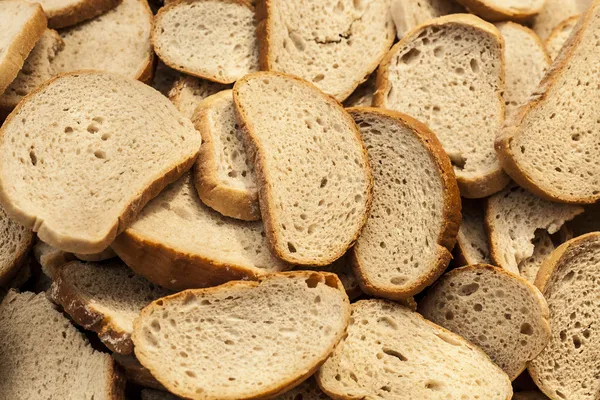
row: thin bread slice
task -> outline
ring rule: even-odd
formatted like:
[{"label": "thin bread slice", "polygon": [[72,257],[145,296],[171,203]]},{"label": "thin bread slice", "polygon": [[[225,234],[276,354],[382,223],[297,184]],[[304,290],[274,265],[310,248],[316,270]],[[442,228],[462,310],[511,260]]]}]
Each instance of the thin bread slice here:
[{"label": "thin bread slice", "polygon": [[511,380],[515,379],[526,369],[526,363],[534,358],[543,350],[550,338],[550,326],[548,322],[548,306],[539,290],[524,279],[500,268],[479,264],[453,270],[444,275],[427,293],[426,297],[419,303],[418,311],[427,319],[463,337],[467,340],[483,349],[497,365],[505,371]]},{"label": "thin bread slice", "polygon": [[170,393],[162,391],[147,389],[145,389],[141,391],[141,400],[180,400],[181,398],[174,395]]},{"label": "thin bread slice", "polygon": [[116,362],[123,370],[127,380],[137,385],[142,387],[155,389],[158,391],[166,391],[163,385],[158,382],[152,375],[149,370],[142,365],[133,354],[125,355],[117,353],[111,355]]},{"label": "thin bread slice", "polygon": [[101,252],[93,254],[74,254],[77,259],[84,261],[96,262],[108,260],[116,257],[116,254],[112,248],[109,247]]},{"label": "thin bread slice", "polygon": [[109,355],[93,350],[83,335],[74,328],[63,314],[55,309],[44,293],[36,294],[28,292],[20,294],[10,291],[0,306],[0,374],[0,391],[4,399],[19,400],[46,399],[85,399],[106,400],[124,400],[125,381]]},{"label": "thin bread slice", "polygon": [[485,230],[484,219],[484,208],[480,201],[463,199],[462,210],[462,222],[458,233],[456,251],[457,249],[457,261],[459,266],[479,264],[491,264],[491,260],[487,234]]},{"label": "thin bread slice", "polygon": [[328,265],[343,255],[357,238],[366,221],[373,195],[373,179],[366,150],[357,127],[352,118],[334,99],[318,90],[314,85],[297,77],[273,72],[262,72],[246,76],[234,86],[234,100],[240,122],[243,126],[248,156],[254,166],[258,184],[261,213],[269,243],[274,254],[285,261],[294,264],[319,266]]},{"label": "thin bread slice", "polygon": [[571,38],[529,102],[503,131],[496,141],[497,152],[505,171],[520,185],[535,194],[549,200],[573,203],[590,204],[600,199],[600,163],[588,155],[590,150],[597,147],[599,132],[596,128],[600,121],[597,117],[600,106],[589,99],[598,96],[600,84],[600,75],[591,72],[589,66],[600,63],[600,54],[598,50],[596,37],[600,28],[600,1],[594,1],[588,12],[583,16],[578,29]]},{"label": "thin bread slice", "polygon": [[562,48],[567,41],[582,15],[578,14],[565,20],[556,27],[552,31],[548,37],[545,42],[545,46],[552,60],[556,59]]},{"label": "thin bread slice", "polygon": [[292,267],[279,260],[270,253],[266,239],[263,225],[259,222],[245,222],[225,217],[204,205],[200,200],[194,187],[191,174],[187,174],[167,188],[144,208],[137,219],[113,242],[112,247],[123,261],[136,272],[156,284],[174,290],[214,286],[236,279],[254,279],[267,274],[290,269]]},{"label": "thin bread slice", "polygon": [[26,227],[35,230],[41,240],[61,250],[88,254],[101,252],[123,231],[147,202],[191,167],[200,149],[201,138],[190,121],[177,112],[170,102],[156,91],[143,83],[112,74],[96,72],[79,72],[55,77],[38,88],[21,103],[4,123],[0,132],[0,200],[9,214]]},{"label": "thin bread slice", "polygon": [[532,284],[534,283],[538,272],[542,264],[555,249],[555,247],[551,237],[546,231],[540,230],[535,233],[535,237],[532,242],[534,249],[532,256],[522,260],[518,267],[520,276],[522,277]]},{"label": "thin bread slice", "polygon": [[534,246],[532,242],[535,236],[536,230],[545,230],[552,234],[558,232],[562,225],[584,211],[583,207],[565,204],[555,203],[539,198],[514,184],[488,199],[486,210],[485,222],[489,240],[491,257],[493,264],[519,275],[518,265],[525,259],[532,256],[534,251]]},{"label": "thin bread slice", "polygon": [[72,261],[76,260],[76,257],[71,253],[59,250],[38,239],[33,248],[34,257],[41,267],[43,273],[48,277],[53,280],[57,274],[59,267]]},{"label": "thin bread slice", "polygon": [[292,388],[306,379],[325,361],[344,334],[350,314],[350,305],[341,283],[334,274],[300,271],[275,274],[255,282],[236,281],[210,289],[188,290],[156,301],[144,309],[134,324],[135,355],[170,392],[190,399],[247,399],[274,396]]},{"label": "thin bread slice", "polygon": [[459,5],[453,0],[423,0],[419,1],[407,0],[392,0],[391,6],[391,10],[395,25],[398,39],[402,39],[404,35],[412,30],[416,27],[430,20],[446,15],[465,12],[464,8]]},{"label": "thin bread slice", "polygon": [[[408,33],[385,57],[378,71],[377,90],[374,99],[374,106],[397,110],[407,114],[429,126],[439,139],[453,164],[462,196],[469,198],[482,198],[501,190],[508,182],[494,151],[494,138],[504,123],[505,107],[502,95],[504,88],[504,74],[503,39],[497,28],[472,15],[454,14],[429,21]],[[452,93],[452,101],[448,100],[448,94]]]},{"label": "thin bread slice", "polygon": [[[461,203],[459,190],[451,164],[440,143],[426,126],[403,114],[393,111],[371,108],[350,108],[349,112],[359,127],[368,152],[374,175],[374,197],[369,218],[350,254],[355,273],[364,293],[392,299],[401,299],[417,294],[441,275],[449,263],[461,220]],[[426,207],[426,212],[406,212]]]},{"label": "thin bread slice", "polygon": [[37,4],[24,1],[5,0],[0,3],[0,31],[2,31],[2,38],[0,41],[0,93],[3,93],[17,76],[25,61],[31,51],[46,29],[47,21],[41,7]]},{"label": "thin bread slice", "polygon": [[558,25],[567,18],[583,13],[591,2],[590,0],[545,0],[544,6],[538,15],[533,19],[532,28],[542,40],[546,40]]},{"label": "thin bread slice", "polygon": [[490,360],[484,352],[461,337],[427,321],[417,313],[395,303],[372,299],[360,301],[352,305],[352,312],[347,334],[316,375],[320,387],[330,396],[337,399],[358,399],[409,400],[470,399],[509,400],[512,394],[512,387],[506,374]]},{"label": "thin bread slice", "polygon": [[200,153],[194,167],[194,177],[195,185],[201,200],[208,206],[226,216],[247,221],[255,221],[261,219],[258,197],[258,190],[252,162],[247,155],[243,143],[243,133],[237,120],[232,91],[228,90],[208,97],[199,104],[192,118],[193,123],[202,136],[203,142]]},{"label": "thin bread slice", "polygon": [[557,248],[541,267],[535,283],[547,300],[550,311],[550,324],[552,328],[551,340],[546,347],[528,366],[528,371],[539,388],[552,399],[592,400],[598,397],[600,367],[596,361],[600,345],[597,328],[599,300],[597,293],[598,277],[600,273],[600,233],[596,232],[573,239]]},{"label": "thin bread slice", "polygon": [[41,5],[48,20],[48,26],[53,29],[65,28],[93,18],[105,13],[119,5],[122,0],[32,0],[32,2],[36,2]]},{"label": "thin bread slice", "polygon": [[178,71],[172,69],[159,60],[157,63],[153,76],[152,87],[162,93],[165,97],[169,97],[170,92],[173,88],[175,84],[183,75]]},{"label": "thin bread slice", "polygon": [[274,398],[274,400],[329,400],[330,398],[322,391],[313,377],[310,378],[294,388]]},{"label": "thin bread slice", "polygon": [[17,274],[27,260],[29,252],[33,245],[34,241],[34,235],[32,231],[24,227],[9,217],[3,208],[0,208],[0,287],[6,286]]},{"label": "thin bread slice", "polygon": [[255,33],[256,29],[253,6],[243,0],[182,0],[171,3],[160,9],[155,18],[152,34],[152,40],[156,54],[166,64],[172,68],[194,76],[225,84],[233,83],[245,75],[258,70],[258,46]]},{"label": "thin bread slice", "polygon": [[542,9],[546,0],[455,0],[466,7],[470,12],[479,16],[489,21],[500,21],[511,20],[520,22],[525,21],[538,14]]},{"label": "thin bread slice", "polygon": [[96,332],[101,340],[111,351],[122,354],[131,354],[133,350],[133,344],[131,338],[133,331],[133,322],[143,308],[155,300],[171,293],[167,290],[157,287],[143,278],[136,275],[125,265],[120,261],[116,261],[99,264],[74,261],[59,267],[48,295],[56,303],[62,306],[75,322],[84,328]]},{"label": "thin bread slice", "polygon": [[389,9],[391,0],[345,0],[335,1],[331,0],[314,2],[309,5],[301,0],[259,0],[257,4],[257,17],[260,21],[257,32],[260,48],[260,65],[262,70],[275,71],[295,75],[310,81],[326,93],[331,95],[339,101],[344,101],[376,68],[393,43],[395,35],[394,23]]},{"label": "thin bread slice", "polygon": [[168,96],[171,101],[182,114],[191,119],[198,105],[206,98],[220,92],[231,88],[231,85],[225,85],[194,77],[181,74],[183,75],[176,80]]}]

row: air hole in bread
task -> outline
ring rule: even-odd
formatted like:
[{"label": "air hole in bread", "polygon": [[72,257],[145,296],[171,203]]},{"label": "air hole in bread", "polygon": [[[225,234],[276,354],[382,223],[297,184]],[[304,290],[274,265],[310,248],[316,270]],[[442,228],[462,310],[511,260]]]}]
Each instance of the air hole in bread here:
[{"label": "air hole in bread", "polygon": [[435,333],[435,334],[438,338],[451,345],[459,347],[462,346],[461,342],[454,338],[448,333],[444,332],[439,332],[441,333]]},{"label": "air hole in bread", "polygon": [[306,47],[304,40],[300,35],[295,32],[290,32],[289,34],[289,38],[290,38],[292,42],[299,51],[304,51]]},{"label": "air hole in bread", "polygon": [[397,276],[390,279],[390,282],[395,285],[402,285],[406,283],[407,282],[407,278],[403,276]]},{"label": "air hole in bread", "polygon": [[462,154],[456,153],[448,153],[451,163],[454,167],[460,170],[463,170],[466,164],[467,160]]},{"label": "air hole in bread", "polygon": [[475,304],[473,308],[474,308],[475,311],[480,312],[483,310],[483,306],[480,304]]},{"label": "air hole in bread", "polygon": [[470,60],[470,67],[473,73],[478,73],[480,69],[478,60],[477,60],[473,58],[473,59]]},{"label": "air hole in bread", "polygon": [[377,322],[381,325],[387,328],[394,329],[392,330],[397,330],[398,328],[398,326],[396,322],[392,319],[386,316],[387,317],[382,317],[378,318]]},{"label": "air hole in bread", "polygon": [[523,323],[520,328],[521,335],[522,334],[524,334],[530,336],[534,334],[532,326],[528,323]]},{"label": "air hole in bread", "polygon": [[96,150],[94,153],[94,156],[99,159],[106,159],[106,153],[104,151],[100,150]]},{"label": "air hole in bread", "polygon": [[408,361],[408,359],[403,355],[399,352],[395,350],[388,348],[383,348],[382,351],[389,356],[395,357],[396,358],[401,361]]},{"label": "air hole in bread", "polygon": [[31,162],[32,165],[35,166],[37,165],[37,157],[34,151],[33,150],[29,152],[29,155]]},{"label": "air hole in bread", "polygon": [[312,81],[315,83],[321,82],[325,78],[324,74],[319,74],[314,77],[313,77]]},{"label": "air hole in bread", "polygon": [[419,57],[421,53],[421,51],[417,49],[413,48],[403,55],[400,59],[403,64],[409,65],[415,62]]},{"label": "air hole in bread", "polygon": [[580,348],[582,344],[580,338],[576,335],[574,335],[572,339],[575,349],[579,349]]},{"label": "air hole in bread", "polygon": [[452,311],[447,311],[445,314],[445,318],[448,320],[452,320],[454,319],[454,315]]},{"label": "air hole in bread", "polygon": [[470,296],[478,291],[480,286],[479,284],[474,282],[474,283],[469,284],[465,285],[462,285],[459,291],[459,295],[464,296]]},{"label": "air hole in bread", "polygon": [[311,274],[309,278],[305,280],[306,283],[309,288],[316,288],[319,283],[323,283],[324,278],[323,275],[319,274]]},{"label": "air hole in bread", "polygon": [[433,52],[435,57],[442,57],[444,54],[444,50],[442,46],[438,46],[434,48]]},{"label": "air hole in bread", "polygon": [[287,243],[288,249],[291,253],[296,253],[297,251],[294,245],[292,244],[294,243],[289,242]]},{"label": "air hole in bread", "polygon": [[443,386],[443,383],[439,381],[430,380],[425,383],[425,388],[430,390],[437,391],[441,390]]}]

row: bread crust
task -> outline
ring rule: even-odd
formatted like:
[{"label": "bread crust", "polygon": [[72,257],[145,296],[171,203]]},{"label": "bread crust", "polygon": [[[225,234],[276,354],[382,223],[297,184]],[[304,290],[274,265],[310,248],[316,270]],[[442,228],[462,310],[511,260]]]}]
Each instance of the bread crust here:
[{"label": "bread crust", "polygon": [[74,254],[74,256],[80,260],[84,261],[93,262],[97,262],[107,260],[116,257],[116,253],[111,249],[113,248],[109,247],[103,251],[99,253],[89,254]]},{"label": "bread crust", "polygon": [[27,232],[28,238],[25,238],[26,244],[21,252],[19,252],[13,257],[13,261],[10,266],[4,269],[4,271],[0,271],[0,287],[3,287],[10,283],[13,278],[18,274],[21,268],[25,266],[25,264],[28,259],[30,251],[33,247],[35,236],[32,231]]},{"label": "bread crust", "polygon": [[456,242],[458,233],[462,218],[461,211],[461,201],[460,194],[453,168],[440,142],[427,126],[407,115],[394,111],[385,109],[365,107],[349,108],[348,113],[363,113],[374,114],[382,117],[400,121],[411,129],[422,144],[427,149],[437,168],[444,190],[444,203],[442,219],[442,226],[437,240],[438,252],[436,263],[432,265],[429,273],[413,284],[403,289],[393,290],[379,287],[371,282],[364,273],[355,246],[350,252],[350,259],[354,272],[363,292],[371,295],[383,297],[395,300],[402,300],[419,293],[437,279],[444,271],[452,258],[451,252]]},{"label": "bread crust", "polygon": [[568,18],[564,20],[554,28],[550,34],[546,39],[544,43],[545,48],[548,49],[550,43],[556,39],[556,37],[560,35],[565,27],[571,25],[576,25],[576,22],[581,18],[581,14],[577,14]]},{"label": "bread crust", "polygon": [[100,15],[114,8],[120,4],[123,0],[82,0],[78,3],[70,6],[57,9],[47,13],[48,21],[48,26],[53,29],[58,29],[68,27]]},{"label": "bread crust", "polygon": [[521,24],[515,22],[509,21],[499,23],[495,25],[500,26],[505,25],[517,29],[518,29],[529,35],[536,43],[538,47],[542,50],[546,61],[549,66],[553,62],[546,48],[545,44],[537,34],[530,28]]},{"label": "bread crust", "polygon": [[109,370],[107,386],[109,387],[108,392],[109,396],[109,400],[125,400],[126,379],[124,374],[120,366],[116,364],[114,360],[110,357],[108,361],[109,365]]},{"label": "bread crust", "polygon": [[474,14],[475,14],[486,20],[496,22],[510,20],[520,22],[524,22],[537,14],[541,11],[543,4],[538,7],[533,7],[526,10],[524,9],[518,10],[516,9],[512,10],[508,8],[503,8],[488,4],[487,4],[486,0],[455,0],[461,4]]}]

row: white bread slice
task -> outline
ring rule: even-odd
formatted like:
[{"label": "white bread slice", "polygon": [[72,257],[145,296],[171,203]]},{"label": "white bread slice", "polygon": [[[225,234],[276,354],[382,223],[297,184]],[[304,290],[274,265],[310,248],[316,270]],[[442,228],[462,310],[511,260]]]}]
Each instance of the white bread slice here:
[{"label": "white bread slice", "polygon": [[533,391],[528,391],[526,392],[522,392],[514,393],[512,400],[549,400],[549,398],[542,393],[541,392]]},{"label": "white bread slice", "polygon": [[32,2],[40,3],[48,20],[48,26],[53,29],[58,29],[68,27],[98,16],[114,8],[120,4],[122,0],[28,0]]},{"label": "white bread slice", "polygon": [[243,143],[243,133],[237,120],[232,91],[226,90],[204,99],[198,106],[192,118],[193,123],[202,136],[203,142],[200,153],[194,167],[194,182],[201,200],[208,206],[226,216],[247,221],[255,221],[261,219],[258,197],[258,190],[252,161],[247,155]]},{"label": "white bread slice", "polygon": [[161,391],[167,391],[152,375],[148,369],[141,365],[137,359],[133,354],[126,355],[114,353],[111,356],[123,370],[127,380],[137,385],[142,387],[155,389]]},{"label": "white bread slice", "polygon": [[79,70],[94,70],[118,73],[125,76],[147,82],[151,81],[153,59],[154,55],[150,39],[150,33],[152,25],[152,14],[146,0],[124,0],[117,7],[93,19],[61,31],[60,33],[65,45],[64,49],[56,56],[53,63],[56,71],[64,73]]},{"label": "white bread slice", "polygon": [[551,340],[546,347],[528,366],[528,371],[538,387],[553,400],[567,399],[580,400],[592,400],[598,398],[600,367],[596,361],[600,345],[597,328],[599,302],[597,290],[598,277],[600,273],[600,233],[596,232],[573,239],[557,248],[541,267],[535,283],[547,300],[550,311],[550,324],[552,328]]},{"label": "white bread slice", "polygon": [[480,201],[462,199],[462,220],[457,239],[457,261],[459,266],[479,264],[491,264],[490,252],[487,234],[485,230],[484,219],[484,209]]},{"label": "white bread slice", "polygon": [[518,266],[520,276],[522,277],[532,284],[534,283],[538,272],[542,264],[555,249],[555,247],[549,234],[546,231],[542,230],[535,233],[535,237],[532,242],[534,248],[533,255],[521,261]]},{"label": "white bread slice", "polygon": [[71,253],[59,250],[49,245],[38,239],[33,247],[33,253],[34,257],[41,267],[43,273],[52,280],[56,277],[59,267],[72,261],[76,260],[76,257]]},{"label": "white bread slice", "polygon": [[[505,108],[501,94],[504,89],[504,64],[502,36],[494,26],[472,15],[454,14],[429,21],[408,33],[385,57],[378,71],[377,91],[374,97],[374,105],[403,112],[428,125],[442,143],[454,166],[462,196],[469,198],[479,198],[488,196],[502,189],[508,182],[508,177],[503,173],[493,148],[494,140],[504,122]],[[452,102],[448,97],[452,92]],[[465,52],[471,55],[465,58]]]},{"label": "white bread slice", "polygon": [[270,273],[291,269],[290,265],[285,264],[270,253],[267,242],[263,225],[259,222],[245,222],[225,217],[204,205],[200,200],[194,187],[191,174],[185,174],[182,178],[167,188],[144,208],[135,222],[113,242],[112,247],[123,261],[136,272],[156,284],[174,290],[213,286],[237,279],[254,279]]},{"label": "white bread slice", "polygon": [[453,270],[441,277],[419,304],[418,311],[427,319],[463,337],[467,340],[483,349],[497,365],[505,371],[511,380],[515,379],[525,370],[527,362],[537,356],[550,340],[550,326],[548,322],[548,306],[539,290],[524,279],[503,269],[482,264],[478,264]]},{"label": "white bread slice", "polygon": [[536,33],[542,40],[546,40],[554,29],[565,19],[585,12],[592,0],[545,0],[544,5],[541,11],[533,20],[532,27]]},{"label": "white bread slice", "polygon": [[234,85],[234,101],[244,133],[248,157],[254,165],[258,184],[261,213],[269,243],[274,254],[285,261],[294,264],[320,266],[327,265],[344,255],[356,239],[367,220],[373,193],[373,179],[366,150],[357,127],[352,118],[334,99],[318,90],[314,85],[297,77],[273,72],[261,72],[244,77]]},{"label": "white bread slice", "polygon": [[[401,299],[417,294],[432,283],[441,275],[448,265],[461,221],[461,203],[459,190],[450,161],[433,133],[423,124],[403,114],[393,111],[371,108],[352,108],[348,110],[359,128],[368,152],[374,175],[374,195],[370,215],[364,228],[350,253],[355,273],[364,292],[371,295],[393,299]],[[407,212],[424,208],[423,212]]]},{"label": "white bread slice", "polygon": [[0,287],[6,286],[18,273],[21,268],[26,262],[34,241],[34,236],[32,231],[24,227],[9,217],[3,208],[0,206]]},{"label": "white bread slice", "polygon": [[155,18],[152,39],[155,51],[159,58],[170,67],[188,74],[224,84],[233,83],[245,75],[258,70],[258,45],[256,39],[256,27],[253,7],[244,0],[182,0],[171,3],[160,9]]},{"label": "white bread slice", "polygon": [[493,264],[519,275],[518,266],[522,260],[532,256],[534,251],[533,241],[536,230],[545,230],[552,234],[556,233],[566,221],[570,220],[584,211],[582,207],[578,206],[551,202],[540,198],[513,184],[501,192],[489,198],[487,203],[485,221],[490,247],[490,253]]},{"label": "white bread slice", "polygon": [[257,32],[260,48],[260,62],[261,70],[275,71],[295,75],[313,83],[323,91],[343,102],[376,68],[393,43],[395,35],[394,23],[389,9],[391,0],[324,0],[308,4],[301,0],[259,0],[257,4],[257,17],[260,21]]},{"label": "white bread slice", "polygon": [[506,104],[506,120],[510,119],[518,110],[521,105],[525,104],[538,86],[551,62],[550,58],[545,49],[544,45],[539,38],[532,30],[514,22],[504,22],[496,25],[503,37],[505,44],[506,84],[503,96]]},{"label": "white bread slice", "polygon": [[552,60],[556,59],[559,53],[564,45],[567,41],[582,15],[578,14],[566,19],[562,22],[555,28],[552,31],[548,37],[545,42],[545,46]]},{"label": "white bread slice", "polygon": [[479,16],[489,21],[499,21],[510,20],[522,22],[538,14],[542,9],[546,0],[455,0],[467,8],[470,12]]},{"label": "white bread slice", "polygon": [[109,247],[99,253],[89,254],[74,254],[77,259],[84,261],[96,262],[108,260],[116,257],[116,254],[112,248]]},{"label": "white bread slice", "polygon": [[231,85],[225,85],[194,77],[181,74],[183,75],[176,80],[168,96],[171,101],[182,114],[191,119],[198,105],[206,98],[220,92],[231,88]]},{"label": "white bread slice", "polygon": [[446,15],[465,12],[464,8],[459,5],[453,0],[422,0],[418,1],[408,0],[392,0],[391,7],[392,16],[395,24],[398,39],[402,39],[405,34],[420,25],[430,20]]},{"label": "white bread slice", "polygon": [[417,313],[395,303],[372,299],[352,303],[352,312],[347,334],[316,375],[320,387],[330,396],[337,399],[429,400],[450,399],[510,400],[512,389],[507,375],[489,359],[485,353],[459,336],[426,320]]},{"label": "white bread slice", "polygon": [[274,400],[329,400],[330,398],[322,391],[313,377],[310,378],[294,388],[274,398]]},{"label": "white bread slice", "polygon": [[181,399],[181,398],[167,392],[155,390],[147,389],[143,389],[141,392],[141,400],[177,400]]},{"label": "white bread slice", "polygon": [[170,392],[191,399],[247,399],[274,396],[292,388],[306,379],[325,361],[344,334],[350,314],[350,305],[341,283],[335,275],[318,272],[299,271],[271,275],[256,282],[235,281],[215,288],[188,290],[159,300],[146,307],[135,321],[133,338],[136,356]]},{"label": "white bread slice", "polygon": [[124,391],[125,382],[110,356],[93,350],[83,335],[74,328],[61,312],[55,309],[44,293],[36,294],[28,292],[20,294],[10,291],[0,306],[0,374],[0,390],[3,398],[12,400],[57,399],[125,400]]},{"label": "white bread slice", "polygon": [[59,267],[48,295],[56,304],[61,305],[77,324],[88,330],[96,332],[101,340],[111,351],[122,354],[131,354],[133,350],[133,344],[131,338],[133,331],[133,322],[143,308],[153,301],[170,294],[167,290],[157,287],[143,278],[136,275],[125,265],[120,260],[100,264],[75,261]]},{"label": "white bread slice", "polygon": [[600,2],[594,1],[588,12],[583,16],[577,31],[573,34],[558,58],[552,66],[529,103],[520,112],[518,118],[513,119],[496,140],[496,149],[504,169],[518,184],[535,194],[549,200],[582,204],[595,202],[600,199],[600,165],[595,158],[588,155],[590,150],[596,146],[600,136],[596,127],[600,121],[597,117],[600,105],[588,100],[599,95],[600,75],[592,73],[589,66],[600,63],[600,53],[596,45],[596,37],[600,28]]},{"label": "white bread slice", "polygon": [[169,97],[169,93],[174,88],[175,83],[184,75],[178,71],[172,69],[159,60],[157,63],[153,76],[152,87],[162,93],[165,97]]},{"label": "white bread slice", "polygon": [[31,51],[46,29],[47,21],[41,7],[37,4],[24,1],[6,0],[0,2],[0,30],[2,34],[0,41],[0,93],[3,93],[17,76],[25,61]]},{"label": "white bread slice", "polygon": [[112,74],[96,72],[79,72],[53,78],[37,89],[23,101],[7,119],[0,132],[0,200],[9,214],[25,226],[37,232],[40,239],[54,247],[65,251],[90,254],[104,250],[120,232],[124,230],[146,203],[191,167],[199,151],[201,139],[191,122],[180,114],[169,101],[153,89],[137,81]]}]

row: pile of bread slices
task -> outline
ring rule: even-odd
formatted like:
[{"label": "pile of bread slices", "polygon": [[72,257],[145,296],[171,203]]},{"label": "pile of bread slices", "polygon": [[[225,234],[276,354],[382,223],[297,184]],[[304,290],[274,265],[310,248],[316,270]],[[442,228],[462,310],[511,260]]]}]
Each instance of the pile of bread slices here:
[{"label": "pile of bread slices", "polygon": [[600,396],[600,195],[600,0],[172,0],[150,5],[144,0],[0,0],[0,259],[0,398],[14,400],[316,399],[595,400]]}]

